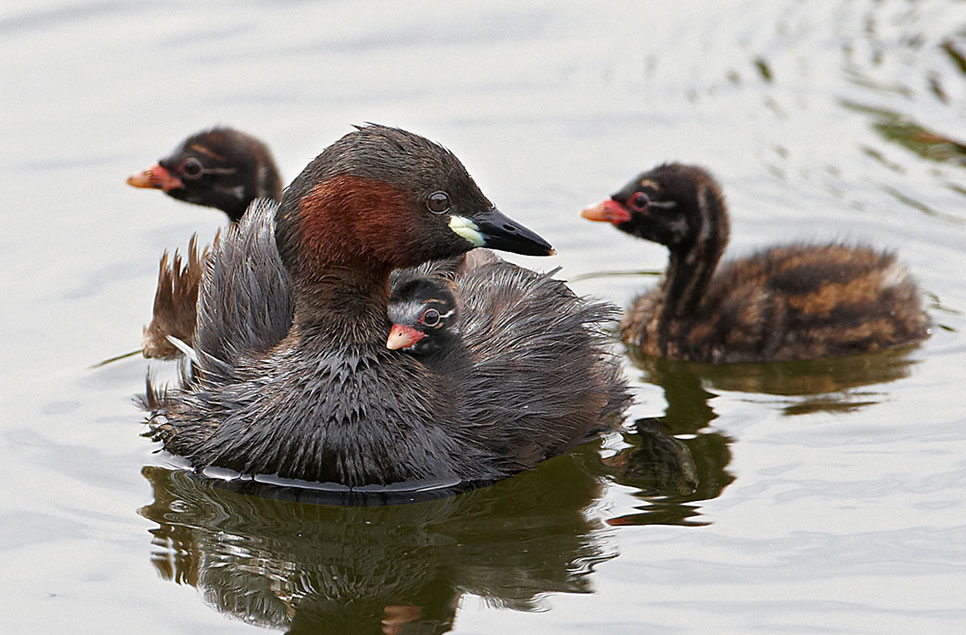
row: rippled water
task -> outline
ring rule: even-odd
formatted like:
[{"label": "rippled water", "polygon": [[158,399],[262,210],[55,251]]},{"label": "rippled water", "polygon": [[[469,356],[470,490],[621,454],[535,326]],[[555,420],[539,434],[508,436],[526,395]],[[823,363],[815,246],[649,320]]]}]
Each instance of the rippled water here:
[{"label": "rippled water", "polygon": [[[0,619],[6,632],[237,632],[249,624],[309,632],[639,632],[647,630],[954,631],[966,627],[966,410],[963,406],[966,311],[966,4],[959,1],[723,1],[690,3],[416,2],[133,4],[118,2],[42,2],[0,9],[0,127],[5,231],[0,234],[2,373],[0,559],[6,598]],[[660,270],[664,251],[577,217],[580,206],[609,194],[636,172],[668,158],[704,164],[721,179],[732,209],[732,256],[775,241],[843,239],[897,249],[928,295],[935,334],[921,346],[871,356],[806,363],[720,367],[626,359],[639,399],[623,431],[495,486],[466,494],[389,507],[340,507],[244,494],[180,472],[144,437],[131,396],[141,389],[148,363],[133,358],[93,370],[92,363],[136,347],[150,308],[159,251],[185,245],[192,231],[210,240],[223,216],[124,186],[124,177],[166,153],[186,133],[221,122],[256,133],[271,144],[285,176],[291,176],[354,122],[397,124],[441,141],[453,149],[500,208],[550,239],[561,255],[551,260],[517,259],[538,269],[562,265],[578,290],[623,303],[656,278],[603,272]]]}]

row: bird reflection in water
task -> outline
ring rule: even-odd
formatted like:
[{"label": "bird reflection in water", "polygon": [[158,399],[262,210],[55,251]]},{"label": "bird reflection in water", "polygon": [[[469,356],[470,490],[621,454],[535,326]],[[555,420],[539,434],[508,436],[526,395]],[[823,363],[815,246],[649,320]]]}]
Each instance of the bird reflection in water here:
[{"label": "bird reflection in water", "polygon": [[704,390],[698,377],[689,372],[676,372],[694,365],[687,362],[676,362],[658,358],[648,358],[651,370],[644,379],[663,388],[667,404],[664,417],[644,418],[635,421],[633,430],[622,434],[627,447],[603,461],[611,468],[615,482],[636,488],[635,496],[646,502],[634,512],[607,520],[612,526],[665,524],[697,526],[708,524],[699,519],[699,502],[716,498],[734,478],[726,469],[731,457],[728,447],[730,439],[718,431],[706,431],[707,424],[717,416],[708,403],[715,395]]},{"label": "bird reflection in water", "polygon": [[461,494],[399,505],[337,506],[249,495],[183,470],[146,466],[142,472],[153,487],[155,502],[141,509],[141,514],[159,525],[152,532],[153,563],[165,579],[199,588],[209,606],[248,623],[313,633],[442,633],[451,629],[463,594],[477,595],[490,605],[524,611],[537,609],[543,593],[590,593],[589,575],[595,565],[617,555],[608,543],[609,529],[589,512],[600,496],[603,487],[597,443],[590,443],[508,480]]},{"label": "bird reflection in water", "polygon": [[[869,388],[907,377],[916,360],[912,354],[917,348],[912,345],[867,354],[812,360],[766,363],[728,364],[704,364],[664,360],[631,355],[632,360],[644,373],[643,380],[664,387],[668,405],[668,415],[676,418],[680,415],[692,421],[700,420],[702,408],[707,408],[708,422],[715,416],[707,405],[707,400],[715,395],[704,390],[703,386],[720,391],[767,394],[779,397],[778,404],[786,415],[804,414],[822,411],[852,411],[881,401],[888,392]],[[696,404],[693,398],[701,392],[706,396]]]},{"label": "bird reflection in water", "polygon": [[[140,512],[158,525],[153,531],[153,563],[165,579],[198,587],[209,606],[248,623],[287,629],[291,632],[368,633],[442,633],[451,630],[463,595],[480,596],[488,605],[525,611],[540,608],[539,597],[549,593],[590,593],[590,574],[596,565],[617,555],[609,527],[652,524],[701,525],[700,502],[718,497],[735,478],[729,471],[731,437],[707,425],[717,417],[711,405],[717,390],[777,395],[785,415],[855,409],[880,400],[885,393],[867,387],[905,377],[914,361],[906,348],[867,355],[805,362],[711,365],[652,358],[634,358],[646,381],[663,387],[667,406],[661,419],[643,418],[622,433],[626,447],[600,461],[600,442],[588,443],[507,480],[461,494],[398,505],[384,505],[384,499],[356,500],[374,505],[338,506],[319,502],[253,495],[185,471],[146,466],[143,473],[154,489],[154,501]],[[593,515],[607,480],[635,489],[642,506],[603,521]]]},{"label": "bird reflection in water", "polygon": [[662,387],[667,405],[664,417],[637,419],[633,431],[623,433],[627,447],[605,460],[616,482],[637,488],[635,496],[646,502],[635,512],[607,520],[610,525],[676,524],[681,525],[703,525],[697,503],[718,497],[735,478],[729,471],[731,438],[719,430],[707,429],[708,424],[718,416],[709,403],[717,396],[713,391],[755,393],[777,396],[778,406],[786,416],[823,412],[850,412],[881,401],[889,393],[871,387],[906,377],[916,360],[911,355],[915,345],[863,355],[805,361],[737,364],[706,364],[637,355],[632,349],[628,351],[630,358],[643,372],[641,380]]}]

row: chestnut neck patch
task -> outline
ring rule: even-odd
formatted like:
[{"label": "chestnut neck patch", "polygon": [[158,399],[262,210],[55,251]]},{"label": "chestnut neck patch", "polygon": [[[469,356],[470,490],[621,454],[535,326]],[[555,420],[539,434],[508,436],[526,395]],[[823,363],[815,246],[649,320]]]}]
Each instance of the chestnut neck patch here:
[{"label": "chestnut neck patch", "polygon": [[280,239],[280,251],[297,287],[296,304],[297,321],[315,321],[334,311],[360,315],[378,315],[381,322],[385,321],[389,274],[392,269],[406,265],[413,259],[412,246],[415,233],[411,196],[404,190],[379,180],[350,175],[337,175],[315,185],[300,199],[297,212],[284,212],[278,222],[286,228]]}]

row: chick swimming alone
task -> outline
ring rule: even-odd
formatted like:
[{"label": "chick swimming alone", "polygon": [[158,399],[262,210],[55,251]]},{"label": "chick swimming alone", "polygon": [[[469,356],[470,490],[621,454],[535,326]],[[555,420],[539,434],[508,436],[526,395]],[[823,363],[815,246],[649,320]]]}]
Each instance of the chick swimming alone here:
[{"label": "chick swimming alone", "polygon": [[712,363],[809,359],[864,353],[911,342],[928,337],[928,318],[922,309],[919,289],[894,254],[862,246],[793,244],[769,248],[752,256],[717,266],[729,238],[729,217],[719,185],[709,173],[700,167],[672,163],[661,165],[632,179],[609,199],[583,209],[582,215],[589,220],[609,222],[626,233],[667,246],[670,258],[664,279],[657,288],[637,298],[626,312],[620,327],[623,341],[647,355]]}]

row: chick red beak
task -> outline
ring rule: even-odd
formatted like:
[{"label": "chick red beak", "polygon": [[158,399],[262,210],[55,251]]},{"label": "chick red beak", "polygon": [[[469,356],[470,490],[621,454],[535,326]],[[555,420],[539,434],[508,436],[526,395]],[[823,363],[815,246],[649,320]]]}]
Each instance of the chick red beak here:
[{"label": "chick red beak", "polygon": [[131,175],[127,180],[127,184],[135,187],[142,188],[160,189],[166,192],[175,189],[179,189],[184,187],[183,182],[178,178],[174,176],[165,168],[158,164],[147,169],[142,172]]},{"label": "chick red beak", "polygon": [[617,225],[631,220],[631,213],[613,199],[609,199],[584,208],[581,212],[581,216],[588,220],[602,222],[608,222]]},{"label": "chick red beak", "polygon": [[410,348],[423,338],[425,337],[425,333],[419,331],[409,326],[398,324],[394,324],[391,329],[386,342],[386,347],[390,350],[394,350]]}]

